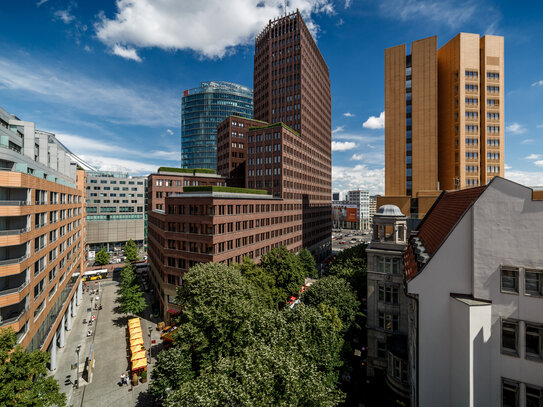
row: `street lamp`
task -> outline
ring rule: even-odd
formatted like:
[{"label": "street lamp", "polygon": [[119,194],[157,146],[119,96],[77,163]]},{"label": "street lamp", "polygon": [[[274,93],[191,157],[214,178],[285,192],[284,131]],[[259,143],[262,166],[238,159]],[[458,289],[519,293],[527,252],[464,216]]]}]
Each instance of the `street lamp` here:
[{"label": "street lamp", "polygon": [[149,363],[151,363],[151,351],[152,347],[151,334],[153,329],[150,325],[148,328],[149,332]]},{"label": "street lamp", "polygon": [[76,369],[77,367],[76,374],[76,387],[78,390],[79,386],[79,356],[81,345],[79,345],[76,347],[77,359],[77,364]]}]

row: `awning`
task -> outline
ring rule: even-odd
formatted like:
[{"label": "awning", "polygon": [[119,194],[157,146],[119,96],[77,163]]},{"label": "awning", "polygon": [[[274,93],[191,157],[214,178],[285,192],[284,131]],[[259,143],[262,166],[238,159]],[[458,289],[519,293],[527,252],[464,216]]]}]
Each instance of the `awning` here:
[{"label": "awning", "polygon": [[147,359],[145,358],[137,360],[136,360],[132,362],[132,371],[134,371],[146,368],[147,366]]},{"label": "awning", "polygon": [[139,319],[135,320],[133,320],[129,321],[128,325],[130,326],[128,327],[133,326],[141,326]]},{"label": "awning", "polygon": [[143,342],[143,336],[141,332],[137,332],[139,333],[135,333],[132,335],[130,335],[130,341],[132,342],[133,340],[137,340],[141,339]]},{"label": "awning", "polygon": [[130,341],[130,346],[131,348],[136,345],[142,345],[143,347],[143,338],[139,337],[137,338],[131,338]]},{"label": "awning", "polygon": [[141,327],[135,327],[133,328],[129,328],[129,332],[132,337],[133,334],[140,333],[142,332]]},{"label": "awning", "polygon": [[133,318],[128,320],[129,323],[138,322],[138,323],[140,322],[140,318]]},{"label": "awning", "polygon": [[143,358],[146,358],[146,352],[145,350],[141,350],[141,351],[136,352],[132,354],[131,360],[132,362]]},{"label": "awning", "polygon": [[133,346],[131,345],[130,351],[131,349],[131,354],[133,354],[141,351],[145,351],[145,347],[141,344],[137,344]]}]

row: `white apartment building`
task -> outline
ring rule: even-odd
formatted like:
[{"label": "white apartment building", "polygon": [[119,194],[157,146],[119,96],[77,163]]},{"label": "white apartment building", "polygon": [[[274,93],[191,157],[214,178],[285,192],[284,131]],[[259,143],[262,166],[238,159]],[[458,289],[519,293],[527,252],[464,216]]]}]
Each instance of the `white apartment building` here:
[{"label": "white apartment building", "polygon": [[405,256],[407,294],[415,300],[410,308],[409,331],[410,374],[413,386],[411,406],[428,406],[527,407],[543,405],[543,238],[543,197],[528,188],[496,176],[487,186],[451,192],[443,192],[417,229],[417,235],[411,237]]},{"label": "white apartment building", "polygon": [[369,191],[358,189],[360,190],[348,191],[346,197],[346,203],[349,205],[353,205],[357,206],[359,227],[361,229],[370,229],[370,198]]}]

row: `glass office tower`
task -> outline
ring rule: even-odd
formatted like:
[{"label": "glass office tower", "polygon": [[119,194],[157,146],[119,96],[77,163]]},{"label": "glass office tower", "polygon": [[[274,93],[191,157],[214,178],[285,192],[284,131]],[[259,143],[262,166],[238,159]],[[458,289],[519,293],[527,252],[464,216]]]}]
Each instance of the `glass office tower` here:
[{"label": "glass office tower", "polygon": [[217,164],[217,125],[230,115],[237,115],[249,118],[253,118],[253,93],[252,89],[236,84],[225,82],[201,82],[200,87],[184,91],[182,99],[181,125],[182,137],[182,167],[187,168],[206,168],[216,170]]}]

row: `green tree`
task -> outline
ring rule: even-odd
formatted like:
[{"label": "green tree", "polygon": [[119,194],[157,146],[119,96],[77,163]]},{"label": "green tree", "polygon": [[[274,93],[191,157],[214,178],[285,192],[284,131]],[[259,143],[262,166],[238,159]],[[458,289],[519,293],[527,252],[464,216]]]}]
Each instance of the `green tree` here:
[{"label": "green tree", "polygon": [[177,335],[183,339],[180,345],[191,350],[193,368],[197,372],[203,367],[222,356],[235,352],[241,340],[248,334],[246,321],[251,318],[251,314],[259,312],[263,307],[256,288],[246,280],[236,268],[228,266],[222,263],[200,263],[190,269],[184,277],[183,285],[177,289],[176,301],[183,309],[180,320],[181,324]]},{"label": "green tree", "polygon": [[260,299],[267,307],[272,308],[277,306],[274,300],[274,293],[275,281],[273,276],[265,272],[262,268],[255,264],[253,260],[248,257],[244,257],[242,264],[236,264],[235,266],[247,280],[257,288]]},{"label": "green tree", "polygon": [[47,375],[46,364],[50,358],[49,354],[40,350],[36,350],[32,352],[26,352],[17,342],[16,334],[12,328],[0,330],[0,406],[50,406],[54,405],[65,406],[65,395],[59,391],[59,383],[51,376]]},{"label": "green tree", "polygon": [[95,264],[100,265],[106,265],[110,263],[110,257],[105,248],[103,248],[95,254]]},{"label": "green tree", "polygon": [[275,284],[273,295],[275,304],[282,304],[287,300],[288,296],[297,293],[303,285],[305,281],[305,274],[298,257],[283,246],[271,250],[262,257],[260,265],[267,274],[273,277]]},{"label": "green tree", "polygon": [[329,268],[328,274],[337,276],[343,278],[349,282],[357,294],[357,297],[360,302],[364,302],[367,296],[367,263],[366,244],[360,244],[358,245],[343,251],[338,254]]},{"label": "green tree", "polygon": [[139,314],[146,308],[147,304],[142,291],[140,287],[137,284],[125,289],[121,293],[120,299],[121,307],[121,311],[126,314]]},{"label": "green tree", "polygon": [[128,262],[133,262],[137,260],[138,260],[138,250],[136,245],[132,239],[130,239],[126,244],[123,249],[124,254]]},{"label": "green tree", "polygon": [[120,292],[123,293],[123,291],[127,289],[132,287],[137,284],[137,278],[133,267],[129,264],[128,264],[122,269],[121,273],[121,277]]},{"label": "green tree", "polygon": [[279,347],[263,343],[254,346],[243,349],[238,356],[223,358],[212,367],[207,368],[196,379],[185,382],[176,390],[170,393],[165,403],[166,406],[189,406],[193,407],[216,406],[264,407],[271,406],[319,406],[330,407],[338,405],[344,398],[337,388],[328,387],[323,373],[296,352],[283,350]]},{"label": "green tree", "polygon": [[176,389],[181,384],[193,379],[194,375],[192,368],[190,353],[178,346],[174,346],[169,349],[158,353],[157,361],[151,373],[150,391],[156,399],[162,400],[166,397],[168,389]]},{"label": "green tree", "polygon": [[318,278],[318,272],[316,268],[316,262],[313,256],[307,248],[303,248],[299,251],[298,256],[299,260],[302,267],[306,276],[313,278]]},{"label": "green tree", "polygon": [[318,280],[302,294],[301,301],[305,304],[310,306],[317,307],[323,303],[326,307],[327,312],[332,307],[337,310],[337,315],[342,323],[344,331],[348,330],[350,326],[354,323],[358,314],[361,303],[357,300],[357,296],[351,285],[345,279],[334,276],[327,276]]}]

